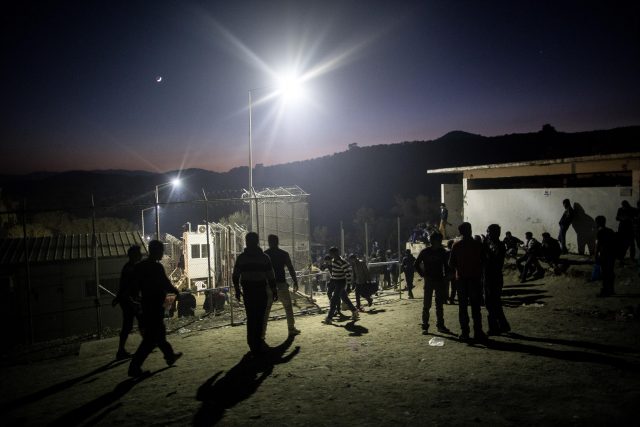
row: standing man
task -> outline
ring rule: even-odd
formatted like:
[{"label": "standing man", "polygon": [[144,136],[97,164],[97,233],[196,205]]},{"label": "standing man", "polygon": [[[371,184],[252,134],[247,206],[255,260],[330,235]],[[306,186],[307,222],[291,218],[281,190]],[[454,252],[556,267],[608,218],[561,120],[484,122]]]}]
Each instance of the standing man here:
[{"label": "standing man", "polygon": [[441,236],[442,234],[442,239],[447,239],[446,228],[447,225],[451,225],[448,222],[448,210],[445,203],[441,203],[440,208],[440,220],[439,229]]},{"label": "standing man", "polygon": [[618,228],[618,237],[620,245],[620,262],[623,262],[627,251],[629,251],[630,257],[633,261],[635,258],[635,248],[633,224],[634,215],[635,215],[634,209],[627,200],[623,200],[620,207],[617,212],[616,219],[619,223]]},{"label": "standing man", "polygon": [[133,323],[134,317],[138,322],[138,327],[141,331],[140,300],[139,293],[135,281],[134,272],[135,266],[142,259],[141,248],[137,245],[133,245],[128,249],[127,253],[129,260],[123,267],[121,273],[118,292],[112,302],[112,306],[119,304],[121,308],[123,320],[120,333],[118,350],[116,356],[116,360],[123,360],[132,356],[125,349],[126,341],[133,327]]},{"label": "standing man", "polygon": [[267,347],[262,337],[269,294],[266,287],[270,288],[272,294],[271,301],[277,301],[278,295],[273,267],[270,259],[259,246],[259,235],[254,232],[248,232],[245,238],[246,246],[243,252],[237,257],[232,274],[232,279],[234,286],[237,300],[241,301],[243,297],[246,314],[247,332],[247,340],[252,356],[260,356]]},{"label": "standing man", "polygon": [[485,299],[485,303],[488,313],[489,335],[497,335],[511,331],[510,326],[504,314],[501,299],[501,295],[503,287],[503,268],[505,259],[506,249],[504,244],[500,239],[501,227],[497,224],[491,224],[487,230],[487,237],[483,243],[483,275]]},{"label": "standing man", "polygon": [[436,327],[439,332],[446,333],[450,333],[449,329],[445,326],[443,314],[443,306],[447,297],[447,283],[449,274],[448,261],[448,254],[442,245],[442,236],[438,233],[433,233],[430,239],[431,245],[421,251],[414,264],[416,270],[420,276],[424,278],[424,293],[422,317],[422,327],[424,335],[428,334],[430,311],[434,292],[435,292],[436,314]]},{"label": "standing man", "polygon": [[[300,335],[300,330],[296,330],[291,297],[285,275],[285,267],[287,268],[292,279],[293,283],[293,292],[298,292],[298,283],[296,273],[291,260],[289,253],[279,248],[279,239],[277,235],[268,235],[268,242],[269,248],[265,252],[271,260],[275,276],[276,285],[278,296],[284,307],[288,326],[289,336]],[[267,306],[262,338],[264,340],[265,338],[267,323],[272,304],[272,298],[267,298]]]},{"label": "standing man", "polygon": [[366,288],[370,287],[371,278],[370,273],[366,263],[362,260],[358,259],[357,255],[352,254],[349,256],[349,260],[352,270],[352,281],[355,285],[356,308],[360,312],[364,311],[361,304],[361,298],[365,298],[369,307],[374,303],[371,296],[371,290]]},{"label": "standing man", "polygon": [[465,341],[469,340],[469,322],[468,308],[470,304],[472,314],[475,340],[480,341],[487,340],[482,328],[481,310],[482,288],[482,243],[473,239],[471,223],[463,222],[458,228],[462,239],[453,244],[450,255],[449,266],[456,277],[456,285],[459,302],[459,318],[461,329],[460,340]]},{"label": "standing man", "polygon": [[414,287],[413,283],[414,271],[414,265],[416,258],[412,254],[410,249],[406,249],[405,255],[402,260],[402,268],[404,272],[405,278],[407,284],[408,298],[413,299],[414,297],[412,290]]},{"label": "standing man", "polygon": [[612,229],[606,227],[606,218],[600,215],[595,218],[597,228],[595,256],[595,263],[601,266],[602,280],[602,287],[598,297],[607,297],[614,294],[614,282],[615,278],[614,269],[617,247],[615,234]]},{"label": "standing man", "polygon": [[342,258],[337,247],[331,247],[329,251],[329,255],[331,258],[330,272],[331,276],[331,284],[333,288],[333,293],[330,299],[330,308],[327,316],[322,322],[326,324],[332,324],[332,318],[339,306],[341,299],[349,308],[352,312],[352,320],[358,320],[358,313],[355,307],[349,299],[346,290],[347,282],[351,276],[349,263]]},{"label": "standing man", "polygon": [[135,282],[141,294],[141,305],[143,317],[144,330],[143,339],[131,361],[128,372],[130,377],[140,377],[143,373],[141,366],[147,357],[156,346],[160,348],[168,366],[173,365],[177,359],[183,356],[181,352],[174,352],[172,347],[166,339],[166,330],[164,322],[164,305],[167,293],[179,294],[179,290],[173,285],[167,276],[163,267],[160,263],[164,253],[164,244],[156,239],[149,243],[149,256],[143,261],[138,263],[134,269]]},{"label": "standing man", "polygon": [[563,201],[564,211],[559,222],[560,229],[558,239],[561,244],[562,254],[567,254],[568,250],[566,244],[566,234],[572,222],[574,215],[574,210],[572,207],[569,199],[564,199]]}]

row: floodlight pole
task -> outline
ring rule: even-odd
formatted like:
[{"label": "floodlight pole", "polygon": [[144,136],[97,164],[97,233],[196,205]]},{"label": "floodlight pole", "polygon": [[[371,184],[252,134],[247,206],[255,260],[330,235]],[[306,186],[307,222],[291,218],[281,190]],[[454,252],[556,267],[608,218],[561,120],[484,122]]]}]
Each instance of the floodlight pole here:
[{"label": "floodlight pole", "polygon": [[159,199],[158,190],[159,186],[157,184],[155,187],[155,216],[156,236],[156,240],[160,240],[159,238],[160,234],[159,213]]}]

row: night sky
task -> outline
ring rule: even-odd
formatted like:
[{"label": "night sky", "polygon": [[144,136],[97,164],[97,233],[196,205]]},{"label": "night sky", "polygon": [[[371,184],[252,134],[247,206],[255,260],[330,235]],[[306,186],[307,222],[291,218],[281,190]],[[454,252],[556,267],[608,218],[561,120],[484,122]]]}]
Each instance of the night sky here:
[{"label": "night sky", "polygon": [[[640,124],[640,2],[532,1],[423,1],[419,2],[321,1],[118,2],[104,1],[20,3],[2,11],[1,122],[0,173],[104,169],[164,171],[193,167],[222,171],[248,163],[248,91],[255,88],[253,114],[254,163],[277,164],[344,151],[349,143],[364,145],[433,139],[455,129],[489,136],[538,130],[547,122],[561,131],[579,131]],[[277,75],[294,70],[303,78],[304,96],[289,102],[271,94]]]}]

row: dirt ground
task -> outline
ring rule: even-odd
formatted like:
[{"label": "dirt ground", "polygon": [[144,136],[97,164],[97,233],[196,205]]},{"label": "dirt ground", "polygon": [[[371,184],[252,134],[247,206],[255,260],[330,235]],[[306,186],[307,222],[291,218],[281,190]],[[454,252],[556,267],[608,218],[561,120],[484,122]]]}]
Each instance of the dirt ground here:
[{"label": "dirt ground", "polygon": [[[345,321],[328,326],[320,323],[322,315],[297,316],[296,323],[302,334],[288,341],[285,320],[270,321],[267,341],[273,348],[267,361],[258,362],[248,359],[244,325],[171,334],[168,340],[185,355],[171,369],[165,366],[160,351],[155,351],[144,365],[152,374],[140,380],[127,379],[127,362],[113,362],[118,338],[83,343],[78,354],[56,359],[2,367],[0,389],[3,425],[230,425],[392,426],[399,425],[610,425],[637,424],[640,395],[640,323],[639,319],[640,287],[636,266],[620,268],[614,298],[595,298],[600,283],[586,283],[590,266],[572,266],[567,273],[518,285],[514,273],[507,276],[504,296],[505,310],[512,327],[511,335],[492,338],[487,344],[460,343],[454,335],[421,335],[422,283],[418,282],[417,299],[386,300],[370,308],[357,322]],[[448,327],[458,334],[457,305],[445,305],[445,319]],[[435,336],[444,338],[444,347],[429,346],[429,340]],[[128,347],[132,352],[140,337],[132,334]]]}]

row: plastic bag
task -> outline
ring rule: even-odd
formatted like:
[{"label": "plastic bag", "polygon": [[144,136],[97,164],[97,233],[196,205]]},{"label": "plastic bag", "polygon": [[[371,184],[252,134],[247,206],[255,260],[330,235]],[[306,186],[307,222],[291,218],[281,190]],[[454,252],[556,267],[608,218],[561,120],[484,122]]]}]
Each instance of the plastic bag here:
[{"label": "plastic bag", "polygon": [[432,337],[429,341],[429,345],[431,346],[440,347],[444,346],[444,339],[440,337]]}]

